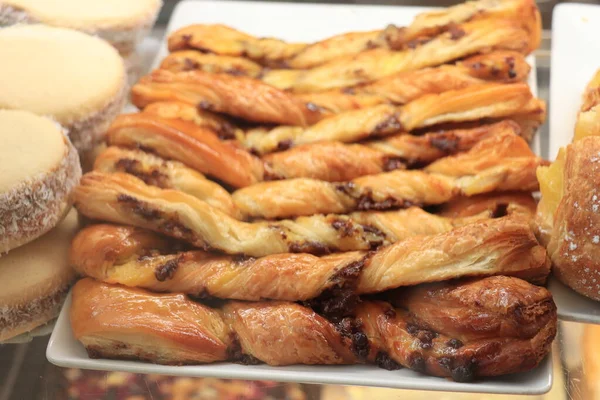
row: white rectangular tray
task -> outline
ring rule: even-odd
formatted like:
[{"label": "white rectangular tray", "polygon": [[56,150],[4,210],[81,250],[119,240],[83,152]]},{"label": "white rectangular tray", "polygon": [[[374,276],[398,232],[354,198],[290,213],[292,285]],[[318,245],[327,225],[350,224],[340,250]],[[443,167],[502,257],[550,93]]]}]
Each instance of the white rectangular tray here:
[{"label": "white rectangular tray", "polygon": [[[560,148],[570,143],[572,139],[578,111],[582,101],[582,95],[587,84],[600,66],[600,6],[584,4],[560,4],[554,7],[552,40],[550,90],[550,159],[554,159]],[[557,305],[559,318],[571,321],[600,324],[600,304],[576,293],[552,277],[549,286]]]},{"label": "white rectangular tray", "polygon": [[[70,296],[64,306],[48,345],[47,359],[54,364],[66,367],[186,376],[257,380],[269,380],[310,383],[373,386],[422,390],[452,391],[512,394],[543,394],[550,390],[552,383],[551,357],[547,357],[538,368],[527,373],[484,380],[474,383],[457,383],[446,379],[427,376],[407,369],[387,371],[374,366],[361,365],[347,366],[304,366],[270,367],[266,365],[247,366],[229,363],[225,363],[197,366],[162,366],[142,362],[90,359],[81,344],[73,338],[69,318]],[[182,1],[176,8],[167,29],[167,33],[186,25],[197,23],[223,23],[257,36],[271,36],[290,41],[316,41],[342,32],[379,29],[390,23],[408,25],[415,15],[428,9],[416,7],[275,3],[227,1]],[[534,58],[527,58],[533,69],[529,82],[533,92],[537,93]],[[153,65],[157,66],[167,53],[166,45],[164,41]],[[539,154],[539,138],[532,146]]]}]

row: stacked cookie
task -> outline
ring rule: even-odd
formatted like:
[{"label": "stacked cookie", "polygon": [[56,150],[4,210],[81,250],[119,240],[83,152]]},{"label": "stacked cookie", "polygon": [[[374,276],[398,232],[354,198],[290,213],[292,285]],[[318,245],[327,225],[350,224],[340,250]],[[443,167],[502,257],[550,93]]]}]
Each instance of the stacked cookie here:
[{"label": "stacked cookie", "polygon": [[71,210],[71,193],[82,175],[77,152],[59,125],[55,122],[27,111],[9,110],[0,110],[0,134],[3,144],[0,148],[0,280],[3,284],[3,290],[0,296],[0,342],[30,331],[55,318],[75,274],[68,266],[67,257],[71,237],[75,234],[78,225],[76,213]]}]

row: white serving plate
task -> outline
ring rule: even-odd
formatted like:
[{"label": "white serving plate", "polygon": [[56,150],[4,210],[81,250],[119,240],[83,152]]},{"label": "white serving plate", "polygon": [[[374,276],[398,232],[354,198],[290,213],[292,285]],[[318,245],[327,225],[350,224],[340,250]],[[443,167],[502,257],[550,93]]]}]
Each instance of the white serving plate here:
[{"label": "white serving plate", "polygon": [[[98,359],[90,359],[82,345],[73,337],[69,319],[70,295],[63,308],[49,342],[47,353],[48,361],[60,366],[89,369],[200,377],[217,377],[221,378],[326,384],[375,386],[405,389],[534,395],[548,392],[552,385],[552,374],[551,357],[547,357],[538,368],[527,373],[484,380],[474,383],[457,383],[446,379],[427,376],[407,369],[387,371],[374,366],[363,365],[343,366],[302,366],[272,367],[265,365],[246,366],[230,363],[224,363],[196,366],[164,366],[140,362]],[[275,3],[224,1],[182,1],[177,5],[167,29],[167,33],[191,23],[223,23],[257,36],[271,36],[290,41],[316,41],[342,32],[379,29],[390,23],[408,25],[415,15],[429,9],[416,7]],[[534,58],[527,58],[533,68],[529,81],[533,91],[537,93]],[[167,53],[166,43],[164,42],[153,65],[157,66]],[[539,153],[539,138],[533,143],[534,150]]]},{"label": "white serving plate", "polygon": [[[559,4],[554,8],[553,15],[550,90],[550,159],[554,159],[560,148],[570,143],[572,139],[577,115],[585,88],[600,65],[600,6],[584,4]],[[551,278],[549,285],[558,308],[558,318],[571,321],[600,324],[600,302],[596,302],[578,294],[559,282],[556,278]]]}]

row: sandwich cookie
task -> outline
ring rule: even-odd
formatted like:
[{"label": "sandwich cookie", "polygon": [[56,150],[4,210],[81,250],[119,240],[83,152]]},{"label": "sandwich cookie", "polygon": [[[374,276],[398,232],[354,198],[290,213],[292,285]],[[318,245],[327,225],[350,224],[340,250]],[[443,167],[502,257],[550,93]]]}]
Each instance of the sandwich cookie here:
[{"label": "sandwich cookie", "polygon": [[12,251],[8,254],[0,257],[0,281],[3,285],[3,289],[0,293],[0,343],[31,331],[43,325],[56,318],[70,286],[75,279],[76,275],[73,269],[69,266],[68,258],[70,243],[78,228],[78,215],[74,210],[69,212],[65,219],[49,233],[26,245]]},{"label": "sandwich cookie", "polygon": [[102,139],[105,131],[124,105],[127,90],[125,68],[122,60],[117,51],[105,41],[74,30],[37,25],[19,25],[0,30],[0,105],[0,109],[18,109],[25,110],[53,118],[66,129],[73,144],[82,153],[89,150]]},{"label": "sandwich cookie", "polygon": [[128,54],[134,51],[136,46],[148,33],[154,24],[162,4],[162,0],[19,0],[0,0],[0,25],[11,25],[19,23],[41,23],[46,25],[69,28],[79,30],[89,34],[96,35],[110,43],[118,49],[121,54]]},{"label": "sandwich cookie", "polygon": [[2,254],[37,238],[52,229],[65,215],[71,204],[71,193],[81,177],[81,171],[78,154],[58,124],[51,120],[26,111],[0,110],[0,196],[0,259]]}]

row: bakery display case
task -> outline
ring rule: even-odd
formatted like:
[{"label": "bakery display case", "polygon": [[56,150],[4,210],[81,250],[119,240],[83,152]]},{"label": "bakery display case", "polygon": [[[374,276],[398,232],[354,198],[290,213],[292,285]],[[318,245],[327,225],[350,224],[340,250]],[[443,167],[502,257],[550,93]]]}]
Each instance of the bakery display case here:
[{"label": "bakery display case", "polygon": [[[84,277],[75,284],[57,321],[22,324],[0,337],[0,399],[259,399],[320,400],[407,399],[596,399],[598,388],[597,325],[566,321],[594,322],[595,306],[551,276],[550,291],[543,288],[553,263],[569,273],[596,241],[594,234],[572,240],[570,231],[557,239],[555,226],[568,223],[569,213],[555,210],[562,197],[583,204],[587,198],[561,184],[564,165],[551,152],[559,146],[548,125],[555,97],[550,91],[554,46],[551,15],[556,2],[524,0],[478,1],[446,13],[406,7],[452,7],[459,2],[339,1],[286,9],[283,2],[169,1],[140,0],[124,7],[117,25],[79,14],[80,25],[56,17],[61,9],[37,8],[33,0],[0,0],[0,37],[0,57],[10,58],[5,67],[15,74],[27,52],[13,52],[12,35],[35,52],[39,62],[55,51],[43,41],[71,32],[73,45],[93,59],[94,84],[82,84],[81,61],[54,65],[56,81],[43,82],[45,92],[60,92],[63,100],[42,112],[34,91],[17,99],[13,94],[29,79],[0,81],[0,129],[14,131],[15,121],[3,122],[2,108],[41,112],[59,122],[79,153],[83,171],[71,168],[78,186],[63,185],[80,216],[73,211],[62,221],[81,227],[68,252],[68,264]],[[8,264],[30,249],[41,249],[23,274],[29,275],[61,248],[62,225],[52,220],[21,241],[0,240]],[[578,128],[581,136],[595,136],[596,86],[590,73]],[[571,163],[576,149],[593,159],[595,137],[569,147]],[[74,279],[71,269],[58,290],[61,297],[47,314],[56,313]],[[99,56],[86,35],[98,36],[115,46]],[[579,166],[568,173],[593,192],[593,182]],[[85,122],[62,117],[74,103],[81,104]],[[297,37],[286,32],[300,32],[308,15],[316,15],[313,31]],[[70,104],[66,85],[86,86]],[[394,23],[408,28],[381,25],[395,5]],[[264,22],[246,17],[257,9],[264,13]],[[347,13],[335,28],[327,25],[340,13]],[[480,242],[492,243],[484,262]],[[69,210],[64,206],[54,214],[59,221]],[[112,4],[110,0],[94,12],[100,15]],[[546,254],[561,245],[570,252]],[[29,215],[40,211],[33,200]],[[124,115],[113,115],[126,102]],[[120,53],[123,64],[111,64]]]}]

